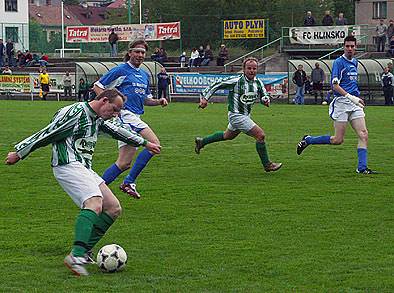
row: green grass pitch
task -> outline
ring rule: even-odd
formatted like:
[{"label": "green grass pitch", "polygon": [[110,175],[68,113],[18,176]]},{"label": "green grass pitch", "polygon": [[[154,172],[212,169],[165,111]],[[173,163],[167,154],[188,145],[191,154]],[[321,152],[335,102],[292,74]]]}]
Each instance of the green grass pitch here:
[{"label": "green grass pitch", "polygon": [[[95,249],[110,243],[120,244],[128,253],[129,261],[124,272],[104,275],[94,265],[89,268],[91,275],[86,278],[76,278],[62,265],[63,257],[69,253],[73,238],[73,228],[78,209],[55,181],[50,166],[50,147],[37,150],[15,166],[0,165],[0,210],[1,292],[394,292],[394,234],[393,175],[394,107],[366,107],[369,136],[369,167],[382,173],[370,176],[356,174],[356,137],[350,127],[342,146],[309,146],[300,157],[296,155],[296,143],[306,133],[320,135],[333,133],[332,123],[327,114],[327,106],[272,105],[269,109],[256,104],[252,118],[265,129],[271,159],[285,164],[278,173],[265,173],[260,164],[253,139],[243,135],[232,141],[207,145],[198,157],[194,152],[194,137],[207,135],[227,127],[227,112],[225,104],[210,104],[206,110],[197,110],[197,104],[173,103],[166,108],[146,107],[145,119],[157,133],[163,146],[162,154],[151,161],[137,182],[143,199],[134,201],[118,190],[119,179],[110,186],[122,203],[123,214]],[[59,102],[0,101],[0,154],[3,159],[13,145],[47,124],[56,110],[67,103]],[[117,157],[116,141],[101,135],[94,157],[94,168],[100,175]]]}]

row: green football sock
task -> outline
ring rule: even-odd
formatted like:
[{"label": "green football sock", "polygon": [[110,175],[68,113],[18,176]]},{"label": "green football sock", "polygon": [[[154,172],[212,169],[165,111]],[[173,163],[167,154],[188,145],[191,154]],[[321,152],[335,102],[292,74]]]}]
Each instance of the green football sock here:
[{"label": "green football sock", "polygon": [[203,138],[202,143],[203,141],[203,146],[204,146],[211,143],[221,141],[225,140],[224,139],[224,132],[222,131],[218,131],[208,136]]},{"label": "green football sock", "polygon": [[87,244],[89,250],[93,248],[99,241],[104,235],[110,227],[114,222],[114,221],[107,213],[103,212],[98,216],[98,218],[93,228],[91,233],[90,238]]},{"label": "green football sock", "polygon": [[268,154],[267,149],[265,142],[256,142],[256,149],[259,156],[264,167],[265,166],[270,162]]},{"label": "green football sock", "polygon": [[81,257],[85,254],[88,249],[88,242],[93,229],[94,229],[94,224],[97,222],[98,216],[93,210],[87,209],[82,209],[79,214],[76,220],[75,227],[75,239],[72,251],[73,256]]}]

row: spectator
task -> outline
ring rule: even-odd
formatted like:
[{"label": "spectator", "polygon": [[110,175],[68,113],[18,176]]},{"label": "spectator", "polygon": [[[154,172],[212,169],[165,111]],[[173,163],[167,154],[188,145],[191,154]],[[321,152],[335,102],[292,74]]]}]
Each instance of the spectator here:
[{"label": "spectator", "polygon": [[5,50],[6,52],[5,46],[3,42],[3,39],[0,39],[0,68],[4,66],[4,62]]},{"label": "spectator", "polygon": [[200,46],[198,50],[199,55],[197,59],[196,60],[196,67],[202,66],[201,65],[201,64],[204,58],[204,47],[202,46]]},{"label": "spectator", "polygon": [[385,104],[386,106],[393,105],[393,94],[394,78],[393,74],[390,72],[388,67],[385,67],[381,78],[381,82],[385,99]]},{"label": "spectator", "polygon": [[10,40],[12,39],[8,39],[6,46],[6,53],[8,61],[8,64],[10,67],[14,66],[14,43]]},{"label": "spectator", "polygon": [[312,15],[311,11],[307,11],[307,14],[304,19],[304,26],[315,26],[316,24],[316,22],[313,16]]},{"label": "spectator", "polygon": [[159,51],[159,58],[158,62],[162,64],[163,66],[165,62],[167,62],[168,59],[166,50],[164,48],[160,48]]},{"label": "spectator", "polygon": [[63,74],[62,82],[63,80],[64,93],[64,97],[68,97],[67,96],[71,97],[72,95],[72,80],[70,75],[68,71],[67,70],[64,76]]},{"label": "spectator", "polygon": [[226,60],[227,61],[229,58],[229,53],[227,48],[224,43],[220,47],[218,56],[217,61],[217,66],[223,66]]},{"label": "spectator", "polygon": [[193,48],[190,56],[189,63],[189,67],[195,67],[196,65],[197,60],[196,62],[196,60],[199,56],[198,50],[195,48]]},{"label": "spectator", "polygon": [[311,83],[310,76],[306,76],[305,87],[305,94],[312,94],[312,87]]},{"label": "spectator", "polygon": [[39,62],[40,66],[45,67],[49,64],[49,59],[48,55],[47,55],[43,53],[41,53],[41,57],[38,62]]},{"label": "spectator", "polygon": [[334,21],[331,15],[330,16],[330,12],[328,9],[326,12],[325,10],[325,15],[322,20],[322,25],[325,26],[332,26],[334,23]]},{"label": "spectator", "polygon": [[[389,56],[392,56],[390,57],[394,58],[394,36],[392,36],[389,44],[389,48],[388,53],[389,51]],[[390,69],[391,73],[393,71],[391,67],[391,71]]]},{"label": "spectator", "polygon": [[32,60],[28,62],[27,62],[26,66],[33,66],[37,64],[39,64],[40,58],[38,55],[39,54],[33,53],[32,58]]},{"label": "spectator", "polygon": [[27,64],[31,62],[33,59],[33,57],[29,50],[26,50],[25,53],[25,64],[27,67]]},{"label": "spectator", "polygon": [[387,38],[389,44],[391,40],[394,35],[394,20],[391,19],[389,22],[389,25],[387,29]]},{"label": "spectator", "polygon": [[321,98],[321,102],[323,102],[323,84],[325,77],[324,71],[321,69],[319,63],[316,62],[315,64],[315,68],[312,70],[311,74],[312,86],[315,99],[315,104],[317,104],[317,97],[319,94]]},{"label": "spectator", "polygon": [[181,68],[184,68],[186,65],[187,58],[186,56],[186,52],[184,52],[180,55],[179,60]]},{"label": "spectator", "polygon": [[12,75],[12,72],[9,66],[7,64],[2,72],[3,75]]},{"label": "spectator", "polygon": [[393,64],[394,63],[390,62],[387,64],[387,68],[388,67],[390,72],[394,74],[394,71]]},{"label": "spectator", "polygon": [[209,62],[212,61],[213,61],[214,57],[213,58],[213,53],[210,47],[210,45],[206,45],[206,50],[205,48],[203,59],[201,63],[202,67],[203,66],[209,65]]},{"label": "spectator", "polygon": [[347,19],[343,17],[345,16],[344,15],[341,11],[338,15],[338,18],[336,20],[336,25],[347,25],[348,23]]},{"label": "spectator", "polygon": [[169,77],[164,67],[162,67],[160,72],[157,77],[158,77],[158,92],[157,99],[159,99],[163,98],[167,99],[167,90],[169,83]]},{"label": "spectator", "polygon": [[22,51],[18,50],[17,53],[16,57],[17,61],[17,66],[20,67],[24,66],[25,64],[25,56]]},{"label": "spectator", "polygon": [[304,104],[304,89],[306,80],[307,80],[305,71],[303,69],[303,65],[299,64],[298,67],[298,69],[294,72],[292,80],[295,85],[296,83],[296,91],[295,100],[295,104],[302,105]]},{"label": "spectator", "polygon": [[385,51],[386,35],[387,29],[387,25],[385,24],[383,19],[380,19],[380,21],[378,25],[376,26],[376,30],[377,36],[376,34],[377,46],[377,52],[383,52]]},{"label": "spectator", "polygon": [[116,34],[114,29],[111,29],[111,33],[109,34],[108,41],[110,45],[110,57],[116,57],[118,54],[117,49],[118,35]]},{"label": "spectator", "polygon": [[89,85],[85,82],[84,78],[80,78],[78,86],[78,101],[87,101],[88,99],[88,95]]},{"label": "spectator", "polygon": [[49,73],[48,75],[47,70],[45,67],[42,69],[42,73],[39,76],[39,81],[42,92],[42,100],[46,100],[46,98],[49,92],[50,80]]}]

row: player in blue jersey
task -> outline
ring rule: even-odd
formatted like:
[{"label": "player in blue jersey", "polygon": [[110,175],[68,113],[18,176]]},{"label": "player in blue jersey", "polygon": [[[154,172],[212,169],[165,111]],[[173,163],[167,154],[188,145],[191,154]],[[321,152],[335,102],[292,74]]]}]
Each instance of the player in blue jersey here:
[{"label": "player in blue jersey", "polygon": [[[154,100],[149,88],[149,75],[139,67],[144,60],[148,46],[146,42],[142,40],[136,40],[130,44],[129,51],[126,57],[126,62],[112,69],[98,80],[94,85],[94,91],[99,95],[105,88],[116,88],[126,96],[127,100],[120,114],[120,119],[123,124],[139,134],[149,141],[158,145],[160,144],[159,140],[151,128],[139,118],[144,112],[144,105],[153,106],[160,105],[164,107],[168,105],[167,100],[163,98]],[[136,152],[137,148],[119,141],[119,153],[117,161],[106,170],[102,177],[108,185],[113,182],[121,173],[130,168],[131,163]],[[137,192],[135,182],[137,177],[145,167],[154,154],[148,150],[144,149],[139,153],[133,166],[121,185],[120,189],[124,192],[133,197],[139,199],[141,195]]]},{"label": "player in blue jersey", "polygon": [[329,115],[334,120],[335,136],[315,136],[305,135],[297,146],[297,154],[300,155],[307,146],[317,144],[326,144],[339,145],[343,143],[347,125],[349,123],[357,134],[358,138],[357,155],[358,153],[358,164],[356,172],[363,174],[372,174],[376,172],[368,168],[367,161],[367,155],[368,133],[366,126],[364,110],[363,109],[365,105],[363,100],[359,98],[360,94],[357,82],[357,77],[358,73],[357,69],[358,63],[354,57],[356,49],[356,38],[353,36],[349,36],[344,39],[344,54],[335,60],[333,64],[331,82],[332,88],[334,92],[334,98],[329,107]]}]

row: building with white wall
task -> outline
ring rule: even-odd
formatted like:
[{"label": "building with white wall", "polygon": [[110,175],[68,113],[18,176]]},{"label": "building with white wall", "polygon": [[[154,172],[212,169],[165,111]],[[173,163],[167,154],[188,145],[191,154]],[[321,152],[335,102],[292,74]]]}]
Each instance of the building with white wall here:
[{"label": "building with white wall", "polygon": [[9,38],[13,41],[15,46],[15,50],[25,50],[29,49],[29,21],[28,4],[28,0],[0,0],[0,38],[6,42]]}]

